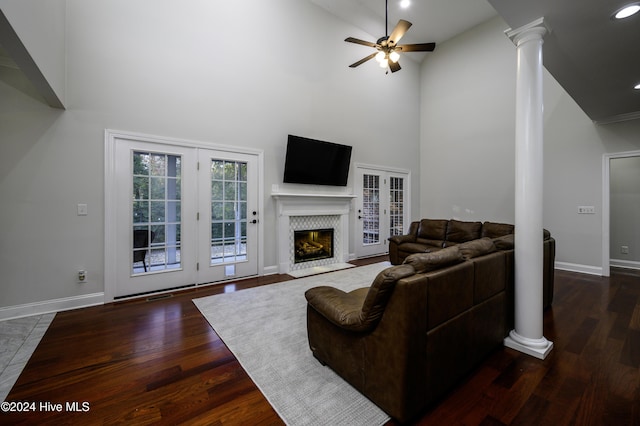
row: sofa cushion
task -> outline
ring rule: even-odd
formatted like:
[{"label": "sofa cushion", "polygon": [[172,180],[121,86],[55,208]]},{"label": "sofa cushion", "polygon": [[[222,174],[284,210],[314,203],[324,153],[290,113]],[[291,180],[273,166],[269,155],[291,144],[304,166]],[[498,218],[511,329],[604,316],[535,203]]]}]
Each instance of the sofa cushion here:
[{"label": "sofa cushion", "polygon": [[419,226],[417,236],[418,239],[431,240],[445,240],[446,235],[447,231],[448,220],[428,219],[422,219]]},{"label": "sofa cushion", "polygon": [[482,223],[480,222],[470,222],[454,220],[450,220],[447,229],[445,241],[450,242],[461,243],[477,239],[481,237]]},{"label": "sofa cushion", "polygon": [[410,255],[405,259],[404,264],[412,265],[416,273],[424,273],[458,263],[464,260],[457,245],[428,253],[417,253]]},{"label": "sofa cushion", "polygon": [[431,247],[424,243],[419,243],[415,242],[417,243],[405,243],[399,246],[399,250],[403,252],[410,253],[422,253],[427,252],[427,250]]},{"label": "sofa cushion", "polygon": [[[420,238],[416,240],[416,244],[417,243],[427,246],[427,251],[429,251],[429,249],[438,248],[438,249],[443,247],[444,245],[444,241],[442,240],[436,240],[422,239]],[[416,252],[418,251],[413,251]]]},{"label": "sofa cushion", "polygon": [[488,238],[482,238],[462,243],[456,246],[459,250],[462,256],[465,260],[488,254],[496,251],[496,248],[492,239]]},{"label": "sofa cushion", "polygon": [[505,236],[503,235],[513,234],[514,230],[514,225],[504,223],[484,222],[482,228],[482,232],[481,237],[495,238]]},{"label": "sofa cushion", "polygon": [[492,239],[495,246],[498,250],[509,250],[514,249],[514,234],[511,234],[500,237]]}]

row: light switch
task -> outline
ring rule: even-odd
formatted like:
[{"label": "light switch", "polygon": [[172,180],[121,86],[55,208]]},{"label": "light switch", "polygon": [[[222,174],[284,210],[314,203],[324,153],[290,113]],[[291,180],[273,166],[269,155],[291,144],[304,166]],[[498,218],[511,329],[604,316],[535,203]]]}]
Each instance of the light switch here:
[{"label": "light switch", "polygon": [[578,206],[578,214],[595,214],[595,207],[593,206]]},{"label": "light switch", "polygon": [[84,216],[88,215],[88,208],[87,204],[77,204],[77,215],[80,216]]}]

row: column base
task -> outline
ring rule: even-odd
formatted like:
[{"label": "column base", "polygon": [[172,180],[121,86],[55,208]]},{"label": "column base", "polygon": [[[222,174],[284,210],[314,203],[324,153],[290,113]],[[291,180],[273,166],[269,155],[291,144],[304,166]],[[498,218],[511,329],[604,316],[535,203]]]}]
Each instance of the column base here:
[{"label": "column base", "polygon": [[544,360],[551,351],[553,347],[553,342],[549,341],[543,337],[540,339],[532,339],[521,336],[513,330],[509,333],[509,336],[504,339],[504,345],[510,348],[526,354]]}]

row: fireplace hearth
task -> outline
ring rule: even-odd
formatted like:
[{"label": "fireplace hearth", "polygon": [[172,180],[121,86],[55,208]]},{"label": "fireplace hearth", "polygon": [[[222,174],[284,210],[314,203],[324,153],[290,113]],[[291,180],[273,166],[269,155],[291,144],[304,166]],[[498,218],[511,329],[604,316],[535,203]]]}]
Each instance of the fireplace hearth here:
[{"label": "fireplace hearth", "polygon": [[294,231],[294,262],[295,264],[329,258],[333,258],[334,232],[333,228],[327,229],[301,230]]}]

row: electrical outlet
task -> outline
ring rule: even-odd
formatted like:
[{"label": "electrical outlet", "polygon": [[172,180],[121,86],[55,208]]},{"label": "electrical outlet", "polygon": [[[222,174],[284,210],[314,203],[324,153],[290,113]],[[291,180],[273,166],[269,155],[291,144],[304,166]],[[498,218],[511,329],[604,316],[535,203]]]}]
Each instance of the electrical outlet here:
[{"label": "electrical outlet", "polygon": [[78,274],[77,279],[78,277],[78,282],[86,282],[87,276],[87,271],[85,270],[78,270]]},{"label": "electrical outlet", "polygon": [[593,206],[578,206],[578,214],[595,214],[595,207]]},{"label": "electrical outlet", "polygon": [[629,254],[629,247],[627,246],[621,246],[621,254]]}]

